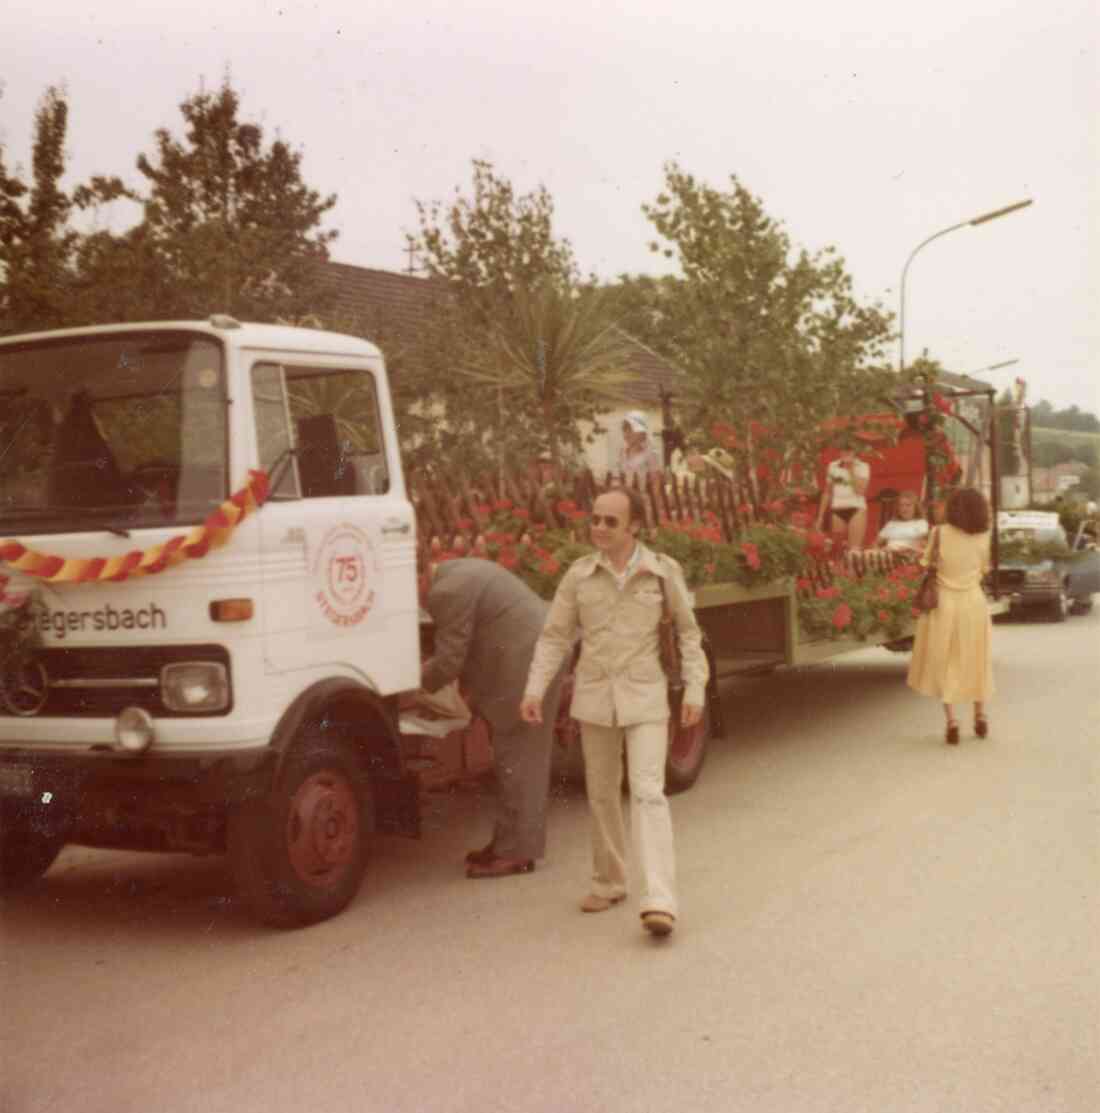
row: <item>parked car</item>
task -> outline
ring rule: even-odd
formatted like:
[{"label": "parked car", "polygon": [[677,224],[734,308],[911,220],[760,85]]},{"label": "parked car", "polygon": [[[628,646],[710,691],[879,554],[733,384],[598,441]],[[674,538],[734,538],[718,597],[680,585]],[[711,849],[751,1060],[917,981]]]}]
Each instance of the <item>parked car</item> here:
[{"label": "parked car", "polygon": [[1084,613],[1092,609],[1093,593],[1100,592],[1100,556],[1094,534],[1079,529],[1072,546],[1056,513],[1033,511],[1002,511],[998,517],[1000,551],[998,585],[1001,592],[1007,595],[1013,612],[1042,610],[1054,621],[1064,621],[1069,613]]}]

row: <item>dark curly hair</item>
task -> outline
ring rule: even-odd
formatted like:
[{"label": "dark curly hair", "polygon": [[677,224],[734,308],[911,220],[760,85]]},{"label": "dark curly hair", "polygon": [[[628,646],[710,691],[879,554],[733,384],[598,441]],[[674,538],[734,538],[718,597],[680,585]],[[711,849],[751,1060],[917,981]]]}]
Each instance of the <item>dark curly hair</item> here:
[{"label": "dark curly hair", "polygon": [[990,530],[990,512],[988,502],[979,490],[969,487],[955,489],[949,496],[946,511],[946,521],[968,534],[980,534]]}]

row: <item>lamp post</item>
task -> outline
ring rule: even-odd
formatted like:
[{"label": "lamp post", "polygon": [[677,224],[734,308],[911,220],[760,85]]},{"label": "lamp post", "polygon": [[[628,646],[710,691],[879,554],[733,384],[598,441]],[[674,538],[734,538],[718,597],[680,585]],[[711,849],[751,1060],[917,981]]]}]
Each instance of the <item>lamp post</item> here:
[{"label": "lamp post", "polygon": [[969,376],[975,376],[988,373],[1018,364],[1020,361],[1018,357],[1013,359],[1000,362],[981,369],[972,371],[965,373]]},{"label": "lamp post", "polygon": [[899,295],[899,373],[904,371],[905,361],[905,327],[906,281],[908,269],[914,258],[925,246],[951,232],[969,226],[978,226],[1027,207],[1033,203],[1033,199],[1027,199],[958,223],[938,231],[918,244],[910,254],[902,270]]}]

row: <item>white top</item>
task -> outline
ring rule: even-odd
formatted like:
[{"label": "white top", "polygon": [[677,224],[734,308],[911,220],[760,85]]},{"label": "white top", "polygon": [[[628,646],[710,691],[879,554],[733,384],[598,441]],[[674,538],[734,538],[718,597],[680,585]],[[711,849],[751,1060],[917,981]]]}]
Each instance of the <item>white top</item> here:
[{"label": "white top", "polygon": [[625,447],[621,450],[619,458],[619,471],[627,475],[638,474],[645,474],[651,471],[660,473],[661,469],[660,462],[656,452],[652,447],[647,445],[644,451],[636,454],[628,454]]},{"label": "white top", "polygon": [[851,485],[850,480],[855,477],[866,482],[870,476],[870,466],[866,462],[856,459],[849,461],[837,459],[829,463],[826,474],[827,482],[832,483],[832,494],[831,505],[833,509],[865,509],[867,504],[864,495],[858,494]]},{"label": "white top", "polygon": [[882,544],[889,550],[898,550],[908,548],[923,548],[923,543],[929,534],[929,524],[927,520],[921,518],[909,520],[894,519],[884,524],[877,537],[877,543]]}]

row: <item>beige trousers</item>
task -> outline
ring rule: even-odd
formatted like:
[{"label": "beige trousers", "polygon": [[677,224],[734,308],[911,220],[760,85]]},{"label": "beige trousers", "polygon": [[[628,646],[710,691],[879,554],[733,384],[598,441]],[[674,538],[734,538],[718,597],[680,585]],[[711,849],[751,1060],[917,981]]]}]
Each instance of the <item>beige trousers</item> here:
[{"label": "beige trousers", "polygon": [[609,727],[581,722],[581,736],[586,772],[586,786],[591,815],[593,856],[593,893],[615,900],[627,893],[627,852],[621,789],[623,740],[625,736],[631,807],[631,827],[642,876],[640,911],[663,911],[677,916],[674,845],[669,805],[664,792],[664,778],[668,741],[668,720],[623,727]]}]

